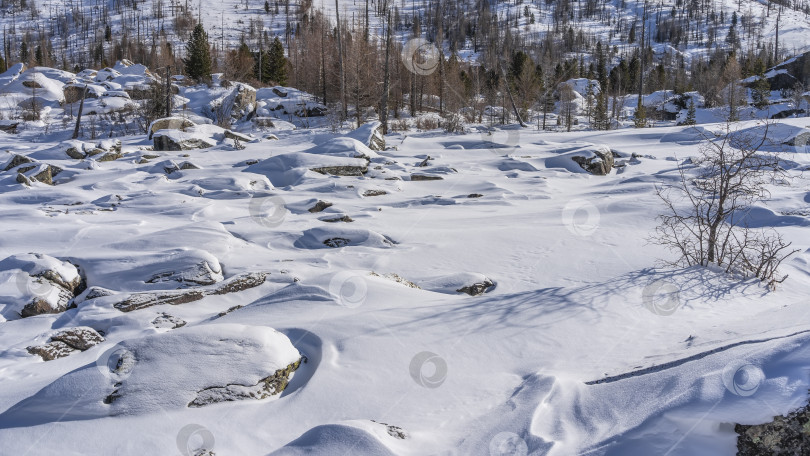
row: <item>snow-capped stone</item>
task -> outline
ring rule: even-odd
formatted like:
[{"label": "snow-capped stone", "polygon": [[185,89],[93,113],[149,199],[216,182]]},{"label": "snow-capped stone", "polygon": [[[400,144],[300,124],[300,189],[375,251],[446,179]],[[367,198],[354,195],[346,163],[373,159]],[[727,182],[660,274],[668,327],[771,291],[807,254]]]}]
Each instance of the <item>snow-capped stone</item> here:
[{"label": "snow-capped stone", "polygon": [[368,147],[370,149],[376,151],[384,151],[386,143],[382,128],[382,123],[378,121],[374,121],[363,125],[346,135],[348,137],[357,140]]},{"label": "snow-capped stone", "polygon": [[193,122],[188,119],[181,117],[167,117],[153,120],[147,129],[148,133],[148,138],[152,140],[154,133],[160,130],[181,130],[185,131],[187,129],[196,126]]}]

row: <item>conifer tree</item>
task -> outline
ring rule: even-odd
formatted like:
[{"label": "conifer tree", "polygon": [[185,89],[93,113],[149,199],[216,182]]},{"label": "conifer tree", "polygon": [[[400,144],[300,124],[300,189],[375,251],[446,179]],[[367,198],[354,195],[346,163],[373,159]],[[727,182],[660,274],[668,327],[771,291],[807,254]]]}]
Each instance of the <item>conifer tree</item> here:
[{"label": "conifer tree", "polygon": [[186,47],[188,57],[184,59],[185,71],[188,76],[197,81],[210,78],[212,66],[210,52],[210,46],[208,40],[208,36],[201,24],[197,24],[194,29]]},{"label": "conifer tree", "polygon": [[597,64],[598,65],[597,72],[598,81],[600,86],[600,91],[597,95],[594,117],[594,129],[599,130],[606,130],[610,129],[610,121],[608,113],[608,76],[606,58],[600,40],[597,44],[596,50]]},{"label": "conifer tree", "polygon": [[268,70],[267,80],[272,81],[278,85],[287,85],[287,59],[284,54],[284,49],[282,44],[278,37],[275,37],[270,49],[267,53],[266,57]]},{"label": "conifer tree", "polygon": [[647,126],[647,122],[646,109],[642,102],[642,98],[639,97],[637,108],[635,112],[634,119],[634,124],[636,128],[642,128]]},{"label": "conifer tree", "polygon": [[694,98],[690,96],[690,101],[688,107],[687,116],[683,124],[686,125],[696,125],[696,111],[694,103]]}]

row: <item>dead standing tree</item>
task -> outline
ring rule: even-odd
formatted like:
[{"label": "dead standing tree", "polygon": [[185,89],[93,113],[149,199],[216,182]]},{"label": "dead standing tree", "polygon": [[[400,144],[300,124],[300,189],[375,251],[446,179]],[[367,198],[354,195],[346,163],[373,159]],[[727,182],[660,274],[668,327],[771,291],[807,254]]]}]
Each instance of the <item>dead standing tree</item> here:
[{"label": "dead standing tree", "polygon": [[746,221],[747,213],[755,203],[767,200],[770,196],[767,185],[784,176],[786,171],[781,167],[778,153],[761,151],[763,147],[772,144],[768,136],[770,123],[759,127],[732,131],[729,123],[715,138],[704,137],[697,156],[678,165],[679,181],[675,186],[657,188],[657,194],[665,202],[666,212],[659,216],[660,223],[652,240],[678,253],[680,257],[671,264],[679,266],[720,266],[728,273],[737,273],[758,278],[772,288],[787,278],[778,275],[777,269],[782,262],[798,250],[789,250],[790,244],[773,230],[757,230],[749,227]]}]

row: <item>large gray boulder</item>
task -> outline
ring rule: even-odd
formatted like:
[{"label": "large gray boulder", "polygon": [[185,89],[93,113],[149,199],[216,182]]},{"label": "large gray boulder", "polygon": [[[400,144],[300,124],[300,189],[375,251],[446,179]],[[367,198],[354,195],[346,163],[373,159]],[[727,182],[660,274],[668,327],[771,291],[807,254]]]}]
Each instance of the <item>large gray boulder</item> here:
[{"label": "large gray boulder", "polygon": [[62,330],[52,335],[48,343],[36,346],[29,346],[26,350],[33,355],[39,355],[44,361],[48,361],[71,355],[78,351],[84,351],[104,341],[105,340],[97,331],[89,327],[83,326],[81,327],[75,327]]},{"label": "large gray boulder", "polygon": [[150,124],[148,130],[148,139],[152,139],[155,132],[161,130],[171,129],[176,130],[183,130],[183,131],[196,125],[188,119],[180,117],[167,117],[165,118],[157,119]]},{"label": "large gray boulder", "polygon": [[373,121],[361,126],[345,136],[355,139],[359,141],[371,149],[377,151],[384,151],[386,143],[381,122],[377,121]]},{"label": "large gray boulder", "polygon": [[246,84],[238,83],[234,87],[229,93],[209,102],[210,116],[214,121],[221,121],[229,118],[236,119],[240,119],[248,115],[255,109],[256,103],[256,89]]},{"label": "large gray boulder", "polygon": [[31,186],[35,181],[49,185],[54,185],[53,178],[63,171],[58,167],[44,163],[31,163],[33,164],[20,166],[17,170],[17,175],[16,179],[19,183]]},{"label": "large gray boulder", "polygon": [[85,283],[78,268],[72,264],[44,254],[21,254],[8,257],[0,262],[0,280],[4,278],[4,283],[0,284],[0,291],[6,298],[0,304],[4,314],[7,318],[16,314],[24,318],[37,315],[63,312],[69,307],[73,298],[84,291]]},{"label": "large gray boulder", "polygon": [[598,146],[587,150],[583,150],[581,154],[572,156],[571,159],[577,163],[582,168],[591,174],[596,175],[608,175],[614,164],[614,156],[610,149],[606,146]]},{"label": "large gray boulder", "polygon": [[153,147],[155,151],[178,151],[200,149],[210,148],[216,145],[216,141],[213,139],[204,135],[185,133],[179,130],[167,129],[163,130],[159,130],[152,135]]}]

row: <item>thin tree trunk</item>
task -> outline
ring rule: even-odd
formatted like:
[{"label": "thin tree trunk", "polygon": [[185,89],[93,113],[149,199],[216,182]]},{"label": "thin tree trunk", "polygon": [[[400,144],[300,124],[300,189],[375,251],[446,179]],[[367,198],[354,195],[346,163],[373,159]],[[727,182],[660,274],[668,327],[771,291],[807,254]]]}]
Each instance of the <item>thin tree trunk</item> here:
[{"label": "thin tree trunk", "polygon": [[340,88],[341,104],[342,102],[341,113],[341,122],[347,119],[347,108],[346,97],[345,82],[344,59],[340,18],[338,0],[335,0],[337,27],[337,35],[339,58]]},{"label": "thin tree trunk", "polygon": [[521,127],[527,127],[527,126],[522,119],[520,115],[514,100],[509,84],[508,80],[507,80],[505,71],[502,64],[500,64],[500,68],[507,94],[517,120]]},{"label": "thin tree trunk", "polygon": [[72,139],[77,139],[79,134],[80,129],[80,125],[83,109],[84,100],[87,93],[88,87],[89,86],[85,85],[83,90],[78,113],[76,123],[72,137]]},{"label": "thin tree trunk", "polygon": [[388,134],[388,102],[390,82],[390,73],[389,69],[390,51],[391,29],[391,14],[389,10],[387,17],[387,26],[385,46],[386,46],[385,53],[385,57],[384,76],[382,96],[380,110],[380,116],[383,128],[383,134]]}]

